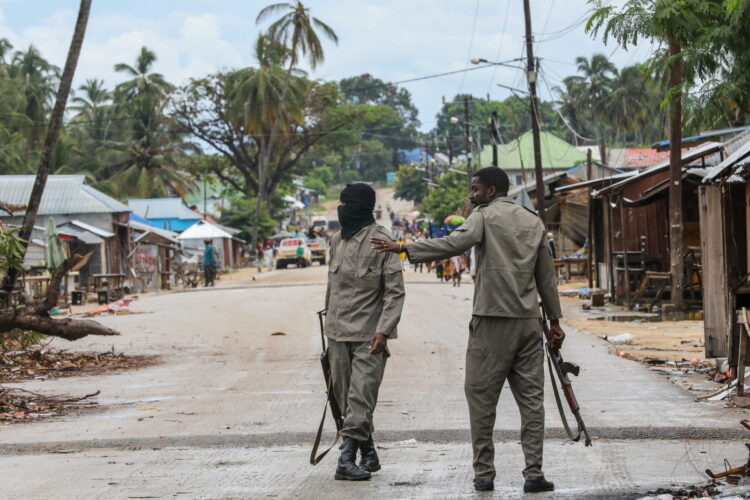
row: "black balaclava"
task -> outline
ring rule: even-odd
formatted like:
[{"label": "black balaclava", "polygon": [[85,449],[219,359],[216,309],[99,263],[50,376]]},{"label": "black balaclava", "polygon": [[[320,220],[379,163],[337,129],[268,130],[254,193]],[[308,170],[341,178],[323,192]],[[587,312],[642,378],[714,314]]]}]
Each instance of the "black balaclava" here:
[{"label": "black balaclava", "polygon": [[345,204],[338,207],[338,217],[342,227],[341,231],[343,240],[348,240],[363,228],[375,222],[373,214],[375,203],[376,194],[372,187],[363,183],[356,183],[354,184],[348,184],[342,191],[340,195],[340,201]]}]

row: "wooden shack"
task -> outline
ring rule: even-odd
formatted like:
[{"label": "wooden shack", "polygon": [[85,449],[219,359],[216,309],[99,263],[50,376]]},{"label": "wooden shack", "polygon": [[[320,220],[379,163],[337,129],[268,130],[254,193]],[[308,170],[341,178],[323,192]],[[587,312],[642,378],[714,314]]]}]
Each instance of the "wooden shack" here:
[{"label": "wooden shack", "polygon": [[750,141],[746,141],[729,154],[719,165],[709,170],[700,187],[700,204],[701,246],[704,257],[704,316],[705,354],[708,358],[729,357],[731,366],[736,365],[740,330],[737,320],[738,312],[743,307],[750,307],[750,284],[748,280],[750,269],[750,163]]}]

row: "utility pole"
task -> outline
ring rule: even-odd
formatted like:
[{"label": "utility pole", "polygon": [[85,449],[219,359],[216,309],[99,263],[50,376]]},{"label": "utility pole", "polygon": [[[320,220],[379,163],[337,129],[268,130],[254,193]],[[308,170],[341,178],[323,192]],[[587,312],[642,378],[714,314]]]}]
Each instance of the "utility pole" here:
[{"label": "utility pole", "polygon": [[[681,104],[681,93],[678,93],[671,98],[670,107],[670,185],[669,192],[670,254],[670,272],[671,284],[670,299],[676,311],[680,312],[684,310],[683,290],[684,270],[683,243],[683,205],[681,142],[682,125]],[[674,89],[682,83],[681,45],[677,41],[669,39],[669,56],[677,58],[671,69],[669,86]]]},{"label": "utility pole", "polygon": [[[587,265],[588,285],[589,289],[593,288],[593,251],[594,247],[593,242],[593,207],[592,188],[589,184],[587,196],[587,247],[586,249]],[[586,181],[592,181],[592,151],[589,147],[587,150],[587,174]]]},{"label": "utility pole", "polygon": [[537,75],[535,61],[533,54],[533,40],[531,26],[531,20],[529,0],[524,0],[525,29],[526,35],[527,71],[527,76],[530,98],[531,119],[533,139],[535,171],[537,199],[537,212],[542,221],[546,226],[544,201],[545,195],[543,176],[540,137],[537,108],[538,106],[536,88],[536,83]]},{"label": "utility pole", "polygon": [[469,115],[469,101],[468,97],[464,97],[464,123],[465,141],[467,164],[467,183],[470,187],[473,175],[472,168],[472,150],[470,130]]},{"label": "utility pole", "polygon": [[489,121],[490,129],[490,134],[492,149],[493,156],[492,157],[492,166],[498,167],[498,154],[497,143],[499,139],[499,135],[497,123],[498,122],[497,113],[496,111],[492,111],[492,115]]}]

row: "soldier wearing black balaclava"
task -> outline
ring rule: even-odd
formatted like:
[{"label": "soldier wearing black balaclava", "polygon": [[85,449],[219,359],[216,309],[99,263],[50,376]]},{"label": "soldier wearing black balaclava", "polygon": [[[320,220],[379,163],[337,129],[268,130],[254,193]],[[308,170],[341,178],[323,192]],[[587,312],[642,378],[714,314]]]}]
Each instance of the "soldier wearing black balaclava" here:
[{"label": "soldier wearing black balaclava", "polygon": [[[376,253],[368,242],[371,237],[393,240],[389,230],[375,223],[373,213],[375,202],[375,192],[368,184],[349,184],[341,193],[338,212],[341,229],[331,240],[326,304],[327,312],[325,334],[329,340],[329,360],[331,364],[334,394],[344,416],[344,424],[341,433],[343,441],[335,478],[343,480],[366,480],[381,468],[373,439],[373,414],[389,351],[387,341],[395,339],[405,296],[401,261],[397,255]],[[361,458],[357,464],[357,452]]]}]

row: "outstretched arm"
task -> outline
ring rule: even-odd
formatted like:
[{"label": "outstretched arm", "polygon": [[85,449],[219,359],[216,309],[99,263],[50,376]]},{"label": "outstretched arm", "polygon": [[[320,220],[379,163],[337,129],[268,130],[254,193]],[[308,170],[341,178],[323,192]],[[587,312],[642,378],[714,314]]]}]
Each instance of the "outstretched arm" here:
[{"label": "outstretched arm", "polygon": [[416,241],[405,245],[401,245],[387,241],[373,238],[370,242],[378,253],[386,252],[399,253],[406,251],[411,262],[425,262],[443,259],[462,254],[466,252],[473,246],[481,242],[484,235],[484,225],[483,214],[479,211],[475,211],[469,217],[465,223],[453,231],[449,236],[437,239]]}]

